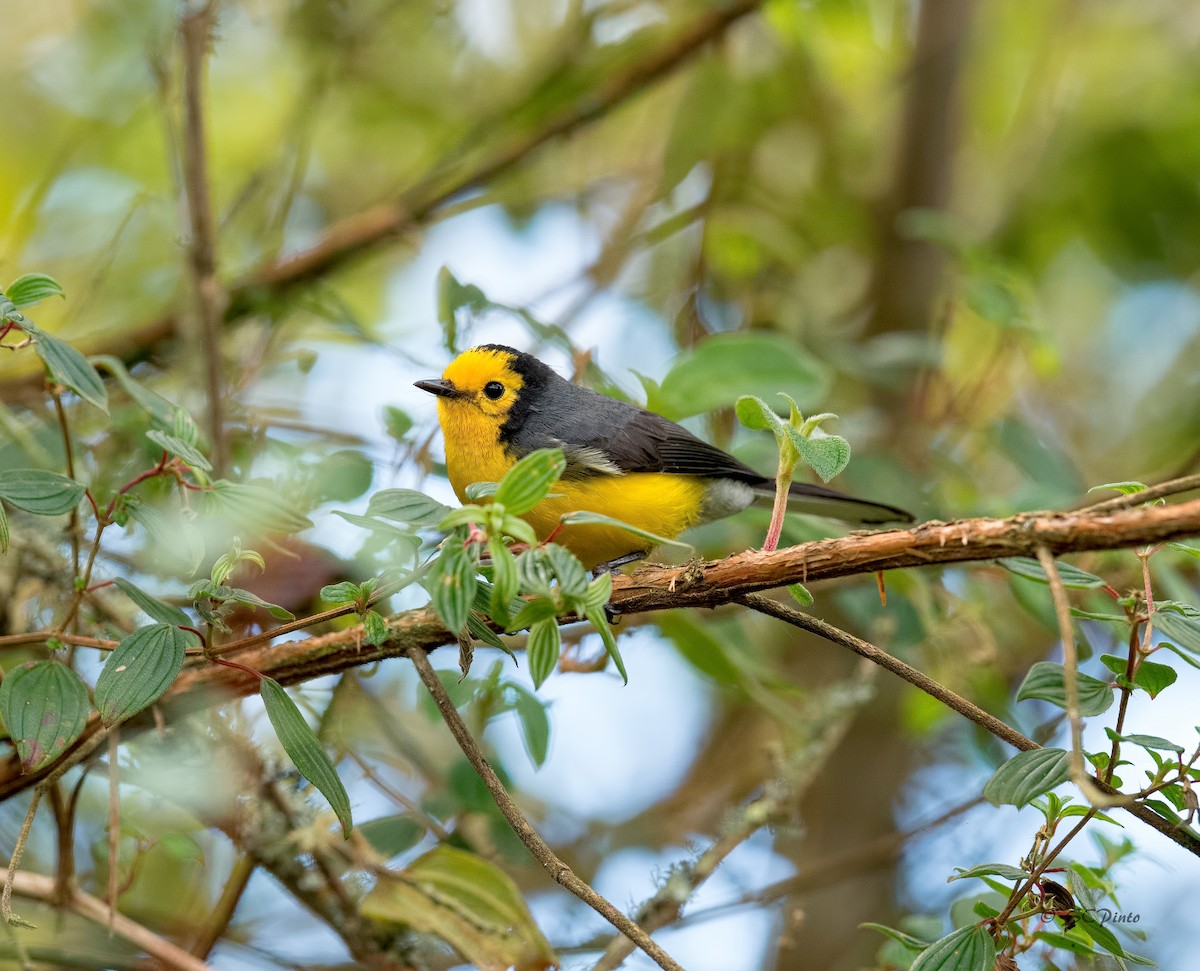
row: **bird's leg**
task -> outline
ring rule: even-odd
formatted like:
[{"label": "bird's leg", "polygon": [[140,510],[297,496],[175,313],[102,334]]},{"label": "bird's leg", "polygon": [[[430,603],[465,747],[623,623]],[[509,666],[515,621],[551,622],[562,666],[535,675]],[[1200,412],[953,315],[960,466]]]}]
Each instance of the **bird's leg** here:
[{"label": "bird's leg", "polygon": [[[592,570],[593,579],[605,573],[611,573],[621,567],[630,563],[639,561],[645,558],[648,551],[636,551],[597,565]],[[620,622],[621,613],[613,608],[610,601],[604,605],[604,612],[607,620],[611,626]]]}]

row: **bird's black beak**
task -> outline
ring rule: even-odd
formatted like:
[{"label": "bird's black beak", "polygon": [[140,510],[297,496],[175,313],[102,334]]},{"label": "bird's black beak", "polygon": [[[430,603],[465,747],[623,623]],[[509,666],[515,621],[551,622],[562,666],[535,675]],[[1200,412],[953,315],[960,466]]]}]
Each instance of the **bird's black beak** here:
[{"label": "bird's black beak", "polygon": [[414,382],[414,386],[437,396],[451,398],[461,397],[463,393],[455,387],[453,383],[444,379],[426,379]]}]

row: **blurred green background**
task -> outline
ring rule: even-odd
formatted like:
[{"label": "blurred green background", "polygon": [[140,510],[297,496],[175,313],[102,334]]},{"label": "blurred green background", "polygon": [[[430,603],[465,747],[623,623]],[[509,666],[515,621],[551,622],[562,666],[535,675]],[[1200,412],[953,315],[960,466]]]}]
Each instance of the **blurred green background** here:
[{"label": "blurred green background", "polygon": [[[433,405],[411,382],[438,374],[455,349],[494,341],[533,351],[567,374],[659,409],[768,472],[775,462],[770,440],[737,430],[730,407],[740,394],[792,391],[807,411],[834,411],[856,454],[836,486],[941,519],[1075,505],[1097,483],[1190,474],[1200,461],[1200,8],[1188,1],[747,0],[374,0],[289,2],[221,3],[204,90],[223,317],[222,353],[232,477],[270,479],[317,522],[286,589],[298,610],[330,578],[374,573],[381,554],[330,510],[362,510],[368,490],[408,485],[448,500]],[[846,713],[845,737],[798,789],[794,814],[739,847],[688,910],[710,913],[661,936],[666,947],[691,970],[890,967],[860,922],[948,912],[952,867],[1019,858],[1037,824],[1030,811],[974,809],[914,841],[890,838],[973,796],[1005,752],[911,689],[874,677],[869,700],[846,700],[853,661],[757,617],[729,611],[630,618],[622,642],[631,685],[608,673],[559,673],[549,680],[550,759],[536,770],[509,715],[496,716],[487,736],[521,800],[561,854],[622,908],[645,898],[672,865],[719,834],[732,808],[779,777],[836,711]],[[204,367],[187,268],[178,4],[46,0],[5,6],[0,43],[0,281],[34,270],[56,276],[68,294],[30,316],[88,352],[119,355],[144,383],[202,416]],[[605,927],[546,881],[504,833],[441,725],[421,713],[412,671],[398,661],[300,692],[340,748],[358,819],[408,813],[395,791],[514,875],[567,967],[590,967]],[[817,586],[815,609],[1029,731],[1050,713],[1011,696],[1030,664],[1056,649],[1047,593],[983,566],[889,575],[886,608],[868,579]],[[179,940],[222,893],[244,850],[220,831],[202,783],[164,803],[149,738],[128,746],[127,813],[145,817],[123,847],[139,863],[121,910]],[[309,915],[294,891],[255,869],[211,964],[226,969],[332,965],[348,960],[342,938]],[[1188,954],[1184,903],[1200,869],[1170,844],[1129,828],[1141,851],[1119,882],[1148,939],[1135,947],[1171,967]],[[57,427],[29,354],[0,358],[0,466],[62,466]],[[85,478],[115,484],[156,458],[140,413],[116,400],[111,420],[77,408]],[[84,785],[75,850],[81,886],[103,896],[105,783]],[[100,563],[107,576],[129,569],[177,593],[188,578],[132,531]],[[1190,732],[1197,672],[1181,665],[1179,686],[1130,719],[1159,735]],[[706,557],[760,544],[767,515],[751,512],[692,536]],[[34,627],[53,594],[9,588],[8,631]],[[1141,581],[1131,554],[1079,558],[1122,591]],[[36,828],[25,868],[51,873],[56,846],[50,826]],[[259,709],[246,702],[221,716],[270,749]],[[1166,595],[1195,600],[1195,567],[1166,562]],[[77,952],[122,967],[106,935],[82,927]],[[13,843],[27,802],[0,806],[4,846]],[[784,542],[823,536],[837,526],[795,518]],[[418,826],[401,862],[431,845]],[[813,871],[812,884],[756,891]],[[476,676],[495,660],[480,649]]]}]

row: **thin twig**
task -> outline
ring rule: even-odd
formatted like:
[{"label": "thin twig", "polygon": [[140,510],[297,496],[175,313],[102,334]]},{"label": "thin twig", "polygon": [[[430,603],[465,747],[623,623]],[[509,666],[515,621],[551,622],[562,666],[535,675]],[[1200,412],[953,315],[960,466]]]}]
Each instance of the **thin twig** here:
[{"label": "thin twig", "polygon": [[[210,965],[196,958],[172,943],[125,916],[113,913],[102,900],[76,889],[70,896],[66,906],[81,916],[110,928],[115,933],[174,971],[213,971]],[[15,892],[23,897],[55,903],[55,885],[51,878],[37,874],[21,871],[14,873],[12,882]]]},{"label": "thin twig", "polygon": [[[764,596],[755,594],[738,598],[740,602],[849,649],[881,665],[965,716],[1020,751],[1042,748],[1038,744],[921,673],[878,648],[840,629]],[[1194,855],[1200,856],[1200,837],[1192,830],[1175,824],[1107,784],[1092,779],[1091,784],[1106,796],[1119,797],[1115,803]]]},{"label": "thin twig", "polygon": [[1128,803],[1131,798],[1124,796],[1114,798],[1102,793],[1085,769],[1082,742],[1082,719],[1080,708],[1078,681],[1078,652],[1066,589],[1054,558],[1044,546],[1038,546],[1037,557],[1048,579],[1064,654],[1064,689],[1066,710],[1070,727],[1069,763],[1071,779],[1093,807],[1102,808]]},{"label": "thin twig", "polygon": [[424,651],[416,650],[408,655],[459,746],[489,791],[504,817],[535,859],[543,866],[554,880],[590,906],[633,942],[662,968],[668,971],[682,971],[681,967],[637,925],[572,871],[553,851],[527,821],[488,762],[478,744],[472,736]]},{"label": "thin twig", "polygon": [[108,832],[107,836],[108,848],[107,899],[110,916],[110,932],[113,928],[112,921],[118,911],[119,885],[120,813],[119,780],[119,733],[115,729],[108,737]]},{"label": "thin twig", "polygon": [[216,0],[208,0],[183,16],[179,27],[183,58],[184,146],[183,172],[190,231],[189,262],[199,324],[207,396],[209,433],[214,478],[222,478],[228,465],[228,449],[224,427],[224,395],[220,346],[220,336],[224,312],[223,299],[216,275],[215,234],[208,172],[204,112],[204,69],[215,19]]},{"label": "thin twig", "polygon": [[235,858],[232,869],[219,898],[207,920],[202,924],[188,948],[189,953],[200,959],[205,959],[225,932],[257,866],[257,864],[249,854],[242,854]]}]

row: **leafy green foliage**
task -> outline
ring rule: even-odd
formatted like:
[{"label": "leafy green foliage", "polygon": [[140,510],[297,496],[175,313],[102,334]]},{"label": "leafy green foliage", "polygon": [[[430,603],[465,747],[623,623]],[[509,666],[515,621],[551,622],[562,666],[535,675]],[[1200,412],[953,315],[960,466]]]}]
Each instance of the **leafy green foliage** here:
[{"label": "leafy green foliage", "polygon": [[958,929],[935,942],[920,954],[912,965],[910,971],[994,971],[996,953],[995,942],[983,925],[970,925]]},{"label": "leafy green foliage", "polygon": [[0,499],[31,514],[50,516],[68,513],[78,505],[86,491],[83,485],[61,474],[36,469],[13,469],[0,471]]},{"label": "leafy green foliage", "polygon": [[130,717],[157,701],[168,689],[182,667],[186,647],[195,643],[195,636],[168,624],[160,623],[138,629],[123,639],[107,658],[95,687],[95,704],[106,724],[114,724]]},{"label": "leafy green foliage", "polygon": [[[1014,557],[997,560],[998,564],[1015,575],[1042,583],[1049,584],[1049,579],[1039,561],[1031,558]],[[1104,585],[1103,579],[1073,566],[1061,562],[1056,564],[1064,586],[1070,589],[1087,589],[1100,587]]]},{"label": "leafy green foliage", "polygon": [[984,797],[995,806],[1009,804],[1019,807],[1029,804],[1035,797],[1049,792],[1070,779],[1069,754],[1061,749],[1044,748],[1021,752],[1004,762],[996,771],[983,790]]},{"label": "leafy green foliage", "polygon": [[[1067,706],[1064,669],[1062,665],[1050,662],[1037,662],[1030,670],[1017,693],[1017,700],[1036,699],[1048,701],[1065,710]],[[1084,674],[1078,673],[1076,678],[1080,714],[1086,717],[1100,715],[1110,707],[1113,701],[1112,687],[1106,683]]]},{"label": "leafy green foliage", "polygon": [[281,744],[300,772],[329,802],[341,825],[344,838],[349,839],[353,824],[349,797],[328,754],[296,705],[279,682],[263,676],[260,680],[260,694],[267,714]]},{"label": "leafy green foliage", "polygon": [[33,771],[51,762],[67,749],[80,737],[86,724],[90,706],[87,689],[76,674],[57,660],[46,660],[26,663],[7,672],[0,687],[0,713],[17,749],[24,771]]},{"label": "leafy green foliage", "polygon": [[501,969],[509,967],[549,967],[558,961],[534,920],[517,886],[500,868],[470,852],[443,844],[418,858],[404,870],[381,875],[376,885],[363,901],[363,913],[376,920],[401,924],[426,933],[432,933],[448,942],[470,963],[482,969]]}]

